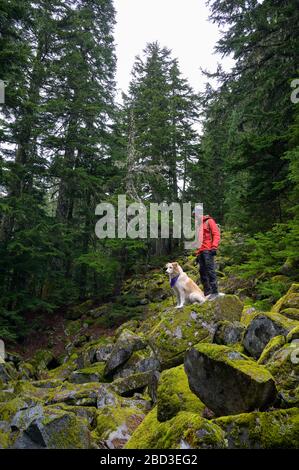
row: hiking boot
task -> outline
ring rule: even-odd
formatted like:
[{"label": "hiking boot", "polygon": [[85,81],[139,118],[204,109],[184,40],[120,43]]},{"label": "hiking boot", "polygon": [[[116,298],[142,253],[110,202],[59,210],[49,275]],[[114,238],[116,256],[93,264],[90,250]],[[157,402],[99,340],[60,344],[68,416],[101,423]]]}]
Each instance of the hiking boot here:
[{"label": "hiking boot", "polygon": [[219,295],[218,293],[214,294],[216,293],[212,294],[211,294],[207,296],[207,300],[212,301],[216,299],[216,297],[217,299]]}]

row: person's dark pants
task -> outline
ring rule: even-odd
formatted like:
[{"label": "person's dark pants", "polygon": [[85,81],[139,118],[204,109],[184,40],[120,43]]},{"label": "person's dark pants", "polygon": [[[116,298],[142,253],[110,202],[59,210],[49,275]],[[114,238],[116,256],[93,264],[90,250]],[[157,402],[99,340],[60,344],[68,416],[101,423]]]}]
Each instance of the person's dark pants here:
[{"label": "person's dark pants", "polygon": [[218,294],[218,288],[217,277],[215,269],[214,257],[209,250],[207,250],[200,253],[199,260],[199,269],[201,281],[203,285],[205,295],[214,294]]}]

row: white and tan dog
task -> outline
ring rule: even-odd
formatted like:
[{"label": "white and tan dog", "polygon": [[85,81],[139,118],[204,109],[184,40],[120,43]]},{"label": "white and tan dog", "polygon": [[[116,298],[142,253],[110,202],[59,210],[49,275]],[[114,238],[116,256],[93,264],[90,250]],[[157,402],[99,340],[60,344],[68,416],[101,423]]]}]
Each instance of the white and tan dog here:
[{"label": "white and tan dog", "polygon": [[204,303],[206,299],[202,291],[196,284],[193,280],[188,277],[188,276],[177,262],[171,263],[166,263],[166,272],[169,276],[170,285],[173,289],[176,295],[177,299],[177,304],[176,308],[181,308],[187,303]]}]

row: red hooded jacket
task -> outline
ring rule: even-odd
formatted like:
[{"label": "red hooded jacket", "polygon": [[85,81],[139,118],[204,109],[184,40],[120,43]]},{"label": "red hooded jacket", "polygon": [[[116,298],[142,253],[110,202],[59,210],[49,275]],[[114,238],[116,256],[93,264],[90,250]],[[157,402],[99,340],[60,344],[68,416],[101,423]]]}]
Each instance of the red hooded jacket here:
[{"label": "red hooded jacket", "polygon": [[203,232],[202,239],[202,244],[197,250],[195,254],[197,255],[206,250],[217,250],[220,240],[220,233],[217,225],[213,218],[212,218],[208,215],[204,216],[203,217],[203,221],[202,228]]}]

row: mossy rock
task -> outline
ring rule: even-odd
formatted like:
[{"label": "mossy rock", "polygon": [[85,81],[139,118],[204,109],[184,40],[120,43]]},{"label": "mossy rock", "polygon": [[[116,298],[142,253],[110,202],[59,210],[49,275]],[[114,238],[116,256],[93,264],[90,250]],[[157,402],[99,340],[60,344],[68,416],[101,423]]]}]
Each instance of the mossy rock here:
[{"label": "mossy rock", "polygon": [[56,389],[48,392],[47,396],[44,396],[45,403],[48,405],[55,404],[63,402],[69,405],[78,406],[90,406],[94,407],[97,406],[97,403],[100,396],[103,385],[99,383],[95,383],[73,384],[68,383],[64,388],[60,389]]},{"label": "mossy rock", "polygon": [[298,325],[298,322],[289,319],[278,313],[272,312],[267,313],[260,313],[256,315],[247,328],[243,341],[243,345],[247,353],[257,359],[259,358],[262,352],[268,343],[273,337],[281,335],[286,336],[294,327]]},{"label": "mossy rock", "polygon": [[236,352],[233,348],[212,344],[198,344],[185,353],[185,368],[188,378],[190,388],[202,401],[202,402],[218,416],[236,414],[243,412],[249,412],[258,409],[264,410],[274,402],[277,393],[273,377],[265,367],[258,364],[243,354]]},{"label": "mossy rock", "polygon": [[299,321],[299,309],[297,308],[286,308],[282,310],[281,309],[280,314],[290,319],[296,320]]},{"label": "mossy rock", "polygon": [[260,313],[254,306],[250,304],[246,304],[243,309],[240,322],[246,326],[248,326],[255,317],[256,316]]},{"label": "mossy rock", "polygon": [[0,421],[0,449],[6,449],[10,446],[10,442],[11,430],[10,426],[7,422],[3,421]]},{"label": "mossy rock", "polygon": [[275,380],[279,392],[291,390],[296,388],[299,384],[299,339],[294,339],[291,343],[287,343],[279,349],[266,361],[265,366],[273,376]]},{"label": "mossy rock", "polygon": [[45,378],[52,379],[65,380],[69,378],[73,371],[77,370],[79,366],[78,363],[78,355],[76,354],[72,354],[70,358],[65,362],[61,365],[56,368],[49,371],[48,371],[42,375],[42,379],[47,379]]},{"label": "mossy rock", "polygon": [[147,345],[143,337],[134,333],[129,330],[125,329],[121,333],[113,347],[112,351],[107,360],[105,368],[105,376],[110,376],[121,366],[128,361],[134,351],[138,351],[146,348]]},{"label": "mossy rock", "polygon": [[31,385],[35,387],[47,389],[51,389],[55,388],[60,387],[63,385],[63,381],[58,379],[45,379],[43,380],[33,381],[32,380]]},{"label": "mossy rock", "polygon": [[224,320],[217,323],[216,328],[213,339],[213,342],[217,344],[228,345],[236,344],[241,342],[243,338],[245,331],[245,327],[242,323],[238,322],[231,322]]},{"label": "mossy rock", "polygon": [[228,444],[228,449],[298,449],[299,441],[299,408],[284,410],[278,410],[266,412],[258,412],[246,413],[238,415],[218,418],[211,422],[217,425],[225,432],[225,436]]},{"label": "mossy rock", "polygon": [[78,417],[72,413],[68,413],[62,410],[45,407],[42,411],[41,415],[32,421],[24,431],[20,430],[16,435],[12,448],[17,449],[28,448],[67,449],[86,449],[91,448],[91,439],[90,432],[88,428],[88,424],[86,420]]},{"label": "mossy rock", "polygon": [[18,372],[13,364],[14,363],[6,362],[8,363],[2,362],[4,363],[0,363],[0,389],[6,384],[12,380],[16,380],[18,376]]},{"label": "mossy rock", "polygon": [[118,368],[116,373],[112,376],[114,380],[118,378],[124,378],[137,373],[153,371],[160,369],[160,364],[154,355],[150,347],[147,347],[146,349],[139,351],[135,351],[131,356],[127,362]]},{"label": "mossy rock", "polygon": [[56,409],[64,411],[69,413],[73,413],[74,415],[87,421],[88,424],[90,428],[94,428],[96,424],[97,409],[96,407],[80,406],[71,406],[64,403],[56,403],[58,404],[46,406],[48,410],[56,410]]},{"label": "mossy rock", "polygon": [[263,364],[267,363],[273,354],[278,350],[285,344],[286,340],[285,336],[281,335],[272,338],[266,346],[263,351],[258,361],[257,360],[258,364]]},{"label": "mossy rock", "polygon": [[276,313],[282,313],[283,310],[288,309],[299,309],[299,283],[294,283],[290,288],[286,294],[276,302],[276,304],[272,307],[272,311]]},{"label": "mossy rock", "polygon": [[12,400],[5,403],[0,403],[0,421],[5,421],[10,423],[13,418],[16,414],[19,411],[23,409],[27,409],[30,403],[26,398],[17,397],[12,399]]},{"label": "mossy rock", "polygon": [[144,419],[144,414],[139,408],[123,407],[116,407],[108,406],[97,411],[96,420],[96,425],[95,429],[92,433],[92,437],[97,444],[105,443],[105,447],[110,449],[121,448],[125,445],[135,430]]},{"label": "mossy rock", "polygon": [[82,322],[79,320],[74,320],[72,321],[68,321],[64,329],[66,336],[73,336],[79,333],[82,328]]},{"label": "mossy rock", "polygon": [[205,406],[195,394],[190,391],[187,375],[184,370],[184,366],[180,364],[180,366],[166,370],[161,374],[158,386],[157,395],[157,417],[159,422],[163,422],[172,418],[181,411],[187,411],[201,415],[205,407]]},{"label": "mossy rock", "polygon": [[132,396],[136,392],[143,391],[150,381],[153,371],[148,372],[140,373],[133,374],[127,377],[121,378],[114,380],[111,386],[114,391],[118,394],[122,396]]},{"label": "mossy rock", "polygon": [[36,379],[36,371],[34,366],[29,362],[21,362],[18,367],[19,377],[22,380]]},{"label": "mossy rock", "polygon": [[105,363],[103,362],[98,362],[100,363],[95,363],[86,368],[78,370],[73,372],[68,380],[72,383],[81,384],[91,382],[106,382],[104,375]]},{"label": "mossy rock", "polygon": [[148,339],[151,346],[161,364],[162,370],[179,365],[183,362],[184,352],[191,346],[200,342],[211,342],[213,338],[217,322],[226,319],[232,321],[240,319],[243,306],[242,302],[236,296],[230,295],[218,298],[212,302],[207,302],[202,305],[190,305],[180,309],[170,308],[165,310],[159,323],[157,323],[148,335]]},{"label": "mossy rock", "polygon": [[145,418],[139,427],[138,427],[124,448],[129,449],[219,449],[226,448],[225,436],[224,431],[217,425],[201,417],[194,413],[186,412],[180,412],[173,418],[165,422],[159,422],[157,418],[157,407],[155,407]]},{"label": "mossy rock", "polygon": [[76,305],[68,309],[65,315],[66,318],[70,320],[77,320],[87,313],[91,310],[93,305],[93,301],[92,300],[88,300],[78,305]]},{"label": "mossy rock", "polygon": [[299,325],[298,325],[289,332],[286,338],[286,341],[289,343],[296,339],[299,339]]}]

